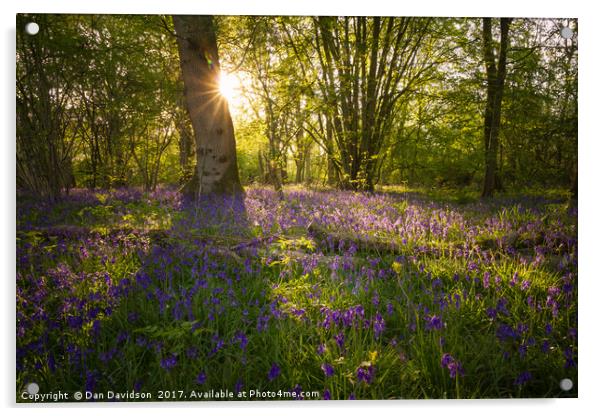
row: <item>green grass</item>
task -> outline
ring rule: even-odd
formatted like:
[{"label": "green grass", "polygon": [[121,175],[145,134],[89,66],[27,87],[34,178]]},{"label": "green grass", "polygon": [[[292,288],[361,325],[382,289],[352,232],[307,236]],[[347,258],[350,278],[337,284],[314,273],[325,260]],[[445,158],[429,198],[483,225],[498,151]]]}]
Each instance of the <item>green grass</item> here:
[{"label": "green grass", "polygon": [[[238,238],[277,236],[250,252],[235,253],[218,227],[202,227],[172,236],[159,244],[144,234],[127,233],[68,239],[47,238],[36,231],[19,232],[19,254],[29,257],[19,265],[18,321],[27,322],[25,334],[17,339],[19,349],[46,337],[43,349],[36,353],[26,352],[17,376],[17,392],[35,380],[44,389],[130,391],[135,388],[154,395],[160,390],[192,391],[212,389],[290,391],[298,385],[305,391],[329,391],[334,399],[445,398],[542,397],[576,396],[577,386],[569,393],[560,392],[557,382],[568,377],[577,382],[577,368],[565,368],[565,348],[572,348],[576,357],[576,343],[568,329],[576,327],[576,282],[572,294],[559,293],[557,315],[546,303],[551,287],[562,288],[567,273],[577,274],[571,265],[559,272],[558,261],[574,254],[557,245],[536,262],[534,248],[528,245],[514,254],[498,248],[497,241],[516,233],[525,241],[544,227],[569,232],[576,222],[562,205],[549,205],[544,213],[516,205],[484,209],[470,204],[422,207],[420,212],[426,219],[440,211],[446,215],[439,222],[452,221],[447,235],[422,231],[411,238],[384,232],[380,237],[400,247],[397,253],[363,251],[361,246],[354,252],[323,251],[303,226],[255,228]],[[93,207],[78,207],[65,221],[97,228],[168,230],[174,219],[185,215],[175,209],[143,201],[124,204],[108,199]],[[324,325],[325,310],[346,311],[361,304],[364,314],[350,325]],[[83,315],[98,307],[98,315],[81,326],[69,327],[68,316],[78,316],[77,300],[84,300]],[[43,297],[40,305],[62,330],[49,328],[46,320],[35,321],[35,293]],[[440,362],[446,352],[461,364],[464,373],[453,378]],[[501,324],[527,328],[512,339],[500,341],[496,335]],[[368,383],[358,380],[358,370],[374,368],[374,378]],[[507,312],[491,318],[487,310],[498,306],[505,299]],[[440,329],[428,329],[427,318],[435,314],[443,321]],[[404,200],[392,206],[402,217],[413,203]],[[378,313],[385,321],[384,331],[378,335],[373,325]],[[178,363],[171,369],[162,368],[162,360],[176,355]],[[523,385],[514,383],[520,373],[528,371],[533,378]],[[485,223],[492,218],[505,225],[490,233]],[[278,364],[281,373],[271,381],[267,377],[273,364]],[[326,363],[334,367],[334,375],[328,378],[320,367]],[[128,278],[127,293],[115,295],[115,289]],[[53,274],[58,266],[69,271],[57,272],[68,284],[57,282]],[[281,205],[284,211],[301,204],[294,199]],[[137,282],[142,272],[149,276],[149,287]],[[353,237],[353,232],[331,227],[329,231]],[[491,274],[489,288],[482,284],[486,272]],[[470,254],[458,255],[456,251],[467,245]],[[196,382],[200,372],[207,376],[203,384]],[[337,344],[336,336],[344,336],[343,347]],[[478,231],[477,236],[467,232],[468,225]],[[543,342],[549,343],[549,352],[542,352]],[[535,231],[524,228],[534,223]],[[316,264],[305,270],[313,258]],[[356,210],[368,209],[358,203]],[[528,345],[524,354],[518,347]]]}]

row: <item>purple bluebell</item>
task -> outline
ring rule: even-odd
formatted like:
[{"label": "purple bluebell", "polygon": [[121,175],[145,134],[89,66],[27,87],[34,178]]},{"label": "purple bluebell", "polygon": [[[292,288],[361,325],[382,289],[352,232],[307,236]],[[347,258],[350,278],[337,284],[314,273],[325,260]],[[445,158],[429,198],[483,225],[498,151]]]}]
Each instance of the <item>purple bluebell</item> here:
[{"label": "purple bluebell", "polygon": [[381,314],[377,312],[373,321],[373,325],[375,338],[377,338],[378,339],[385,329],[385,322]]},{"label": "purple bluebell", "polygon": [[367,384],[371,384],[373,382],[375,374],[375,368],[373,364],[369,364],[368,366],[359,366],[356,372],[356,375],[358,382],[363,382]]},{"label": "purple bluebell", "polygon": [[432,314],[434,315],[425,316],[426,325],[426,329],[430,331],[439,330],[443,328],[443,322],[440,316]]},{"label": "purple bluebell", "polygon": [[525,371],[520,373],[517,377],[514,382],[515,385],[520,386],[524,385],[525,384],[532,379],[532,375],[529,371]]},{"label": "purple bluebell", "polygon": [[392,316],[394,311],[393,304],[389,302],[387,305],[387,314],[390,316]]},{"label": "purple bluebell", "polygon": [[291,393],[294,393],[293,396],[295,399],[296,400],[303,400],[302,391],[302,387],[300,384],[296,384]]},{"label": "purple bluebell", "polygon": [[317,354],[319,355],[323,355],[326,349],[326,348],[325,344],[319,344],[317,348]]},{"label": "purple bluebell", "polygon": [[330,377],[334,375],[334,370],[333,366],[327,363],[323,363],[321,366],[321,368],[323,371],[326,377]]},{"label": "purple bluebell", "polygon": [[526,344],[522,343],[521,343],[518,348],[519,355],[522,360],[526,355],[527,353],[527,348],[528,348]]},{"label": "purple bluebell", "polygon": [[567,347],[569,348],[564,349],[564,353],[565,361],[564,368],[567,368],[576,367],[576,363],[574,359],[574,353],[572,347]]},{"label": "purple bluebell", "polygon": [[454,378],[458,376],[464,376],[464,371],[459,361],[456,360],[452,355],[448,353],[443,353],[441,360],[441,368],[447,368],[449,372],[450,378]]},{"label": "purple bluebell", "polygon": [[206,373],[203,371],[202,371],[197,375],[196,379],[196,383],[200,385],[202,385],[206,382],[207,378]]},{"label": "purple bluebell", "polygon": [[343,349],[345,341],[345,337],[343,333],[341,331],[339,334],[335,335],[335,340],[339,348]]},{"label": "purple bluebell", "polygon": [[483,276],[483,287],[486,289],[488,289],[490,285],[490,276],[491,276],[489,272],[485,272]]},{"label": "purple bluebell", "polygon": [[162,359],[160,364],[163,369],[168,371],[174,368],[177,364],[177,356],[174,354],[170,354],[169,356],[165,357]]},{"label": "purple bluebell", "polygon": [[497,310],[494,308],[487,308],[486,311],[487,316],[491,319],[495,319],[497,316]]},{"label": "purple bluebell", "polygon": [[272,381],[280,375],[281,371],[280,367],[277,364],[273,363],[268,373],[268,380],[271,381]]},{"label": "purple bluebell", "polygon": [[243,390],[244,385],[243,381],[239,379],[236,384],[235,383],[234,390],[235,394],[237,394]]}]

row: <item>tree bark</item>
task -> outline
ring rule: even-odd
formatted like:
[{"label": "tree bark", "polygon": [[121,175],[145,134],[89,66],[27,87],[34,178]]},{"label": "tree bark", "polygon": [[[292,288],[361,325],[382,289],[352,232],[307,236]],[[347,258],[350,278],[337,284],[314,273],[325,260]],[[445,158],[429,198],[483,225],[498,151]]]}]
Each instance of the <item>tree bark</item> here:
[{"label": "tree bark", "polygon": [[499,133],[501,121],[502,100],[506,73],[506,57],[508,45],[508,34],[511,18],[500,18],[501,31],[499,52],[497,62],[494,53],[491,18],[483,18],[483,51],[485,60],[487,77],[487,100],[484,117],[484,139],[485,161],[485,173],[482,197],[491,197],[495,190],[502,188],[498,173],[497,162],[499,143]]},{"label": "tree bark", "polygon": [[325,115],[331,122],[333,141],[337,148],[338,164],[340,168],[339,186],[345,189],[372,191],[377,180],[379,161],[385,140],[391,131],[391,115],[396,105],[411,88],[419,83],[434,63],[417,59],[432,20],[420,18],[405,18],[353,17],[349,18],[319,17],[313,20],[314,40],[323,80],[319,86],[324,99]]},{"label": "tree bark", "polygon": [[192,175],[191,168],[191,159],[194,154],[193,149],[194,139],[190,121],[187,111],[184,96],[178,99],[178,106],[176,116],[176,125],[179,135],[179,140],[178,144],[179,150],[179,157],[180,167],[182,171],[182,184],[190,181]]},{"label": "tree bark", "polygon": [[198,185],[196,195],[215,193],[237,194],[242,193],[237,164],[234,129],[227,101],[219,92],[220,65],[212,16],[187,16],[175,15],[173,18],[180,58],[180,63],[185,89],[186,106],[193,126],[196,146]]}]

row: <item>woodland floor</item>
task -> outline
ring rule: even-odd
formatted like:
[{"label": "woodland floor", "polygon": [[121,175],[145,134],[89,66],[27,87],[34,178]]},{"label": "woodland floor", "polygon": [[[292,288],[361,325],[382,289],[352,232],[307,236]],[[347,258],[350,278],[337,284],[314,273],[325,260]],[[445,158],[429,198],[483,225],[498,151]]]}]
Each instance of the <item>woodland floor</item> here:
[{"label": "woodland floor", "polygon": [[[577,211],[555,193],[503,197],[481,201],[466,194],[410,192],[395,188],[373,194],[288,187],[281,202],[269,188],[250,187],[242,200],[210,198],[194,209],[176,191],[164,188],[147,195],[136,189],[101,191],[75,190],[59,204],[20,196],[17,205],[17,393],[32,381],[40,385],[40,391],[149,392],[154,400],[198,400],[191,392],[230,391],[240,400],[258,399],[257,392],[273,392],[276,396],[259,399],[354,399],[542,397],[576,397],[577,387]],[[568,377],[576,384],[566,393],[558,383]]]}]

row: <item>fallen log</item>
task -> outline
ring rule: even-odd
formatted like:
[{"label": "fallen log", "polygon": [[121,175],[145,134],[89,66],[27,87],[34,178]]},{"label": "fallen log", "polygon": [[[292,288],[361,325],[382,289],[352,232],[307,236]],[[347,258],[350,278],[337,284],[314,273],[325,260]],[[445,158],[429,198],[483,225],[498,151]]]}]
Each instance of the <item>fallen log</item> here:
[{"label": "fallen log", "polygon": [[335,231],[330,230],[312,222],[308,227],[309,234],[323,250],[332,251],[332,246],[336,250],[340,248],[347,249],[354,247],[359,251],[381,254],[400,254],[407,253],[408,249],[401,243],[386,237],[361,235],[354,235],[350,233]]}]

